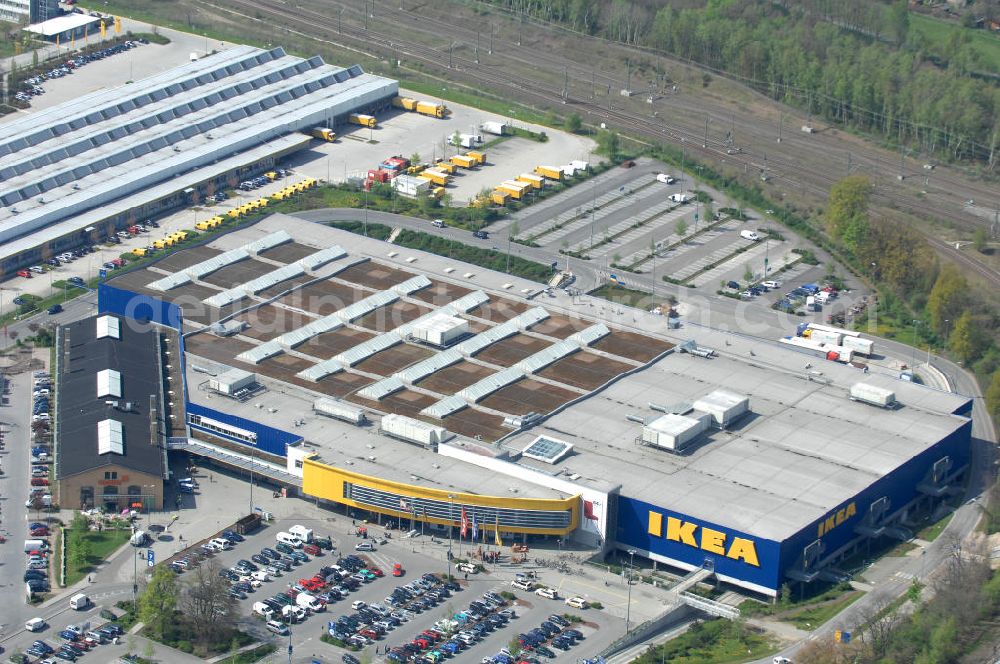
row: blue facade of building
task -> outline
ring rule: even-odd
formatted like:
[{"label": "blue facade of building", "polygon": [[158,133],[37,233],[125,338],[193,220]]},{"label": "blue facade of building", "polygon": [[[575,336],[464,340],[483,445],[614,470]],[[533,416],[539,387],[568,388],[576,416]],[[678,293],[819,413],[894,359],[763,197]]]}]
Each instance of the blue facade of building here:
[{"label": "blue facade of building", "polygon": [[742,581],[767,589],[780,587],[780,546],[778,542],[764,539],[710,522],[694,518],[635,499],[622,496],[618,499],[617,541],[622,548],[635,548],[698,568],[710,562],[717,575]]},{"label": "blue facade of building", "polygon": [[[286,447],[302,442],[302,437],[285,431],[264,425],[254,421],[226,413],[194,403],[188,402],[187,407],[188,422],[192,429],[197,429],[232,442],[282,457],[287,456]],[[221,423],[226,426],[254,433],[255,441],[248,441],[220,430],[192,422],[192,416],[196,419],[204,417]]]},{"label": "blue facade of building", "polygon": [[142,322],[149,321],[181,331],[183,322],[181,309],[173,304],[147,295],[139,294],[102,283],[98,285],[98,311],[102,314],[108,313]]},{"label": "blue facade of building", "polygon": [[[784,541],[777,542],[665,509],[649,503],[622,495],[618,502],[616,539],[620,550],[632,548],[694,567],[712,564],[717,575],[731,579],[742,585],[775,594],[786,581],[789,570],[800,567],[804,548],[818,541],[822,541],[820,559],[833,553],[859,536],[856,528],[863,523],[873,504],[884,498],[888,500],[888,508],[882,517],[890,517],[920,496],[917,486],[927,480],[936,463],[947,456],[951,463],[948,475],[955,476],[969,464],[972,420],[966,420],[959,428],[936,444],[909,460],[890,474],[879,479],[853,498]],[[752,544],[753,556],[747,556],[748,542]]]}]

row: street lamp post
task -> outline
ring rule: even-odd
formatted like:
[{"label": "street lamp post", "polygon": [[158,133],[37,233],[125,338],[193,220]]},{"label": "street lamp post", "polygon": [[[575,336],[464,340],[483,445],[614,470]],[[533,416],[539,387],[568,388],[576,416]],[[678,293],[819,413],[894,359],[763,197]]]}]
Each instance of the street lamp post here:
[{"label": "street lamp post", "polygon": [[919,319],[912,319],[913,328],[912,339],[912,350],[911,371],[915,369],[916,363],[916,347],[917,343],[916,332],[917,326],[919,323]]},{"label": "street lamp post", "polygon": [[633,548],[627,551],[630,557],[629,572],[627,579],[628,592],[626,619],[626,636],[629,632],[630,628],[631,589],[632,581],[632,574],[634,563],[634,556],[636,552]]}]

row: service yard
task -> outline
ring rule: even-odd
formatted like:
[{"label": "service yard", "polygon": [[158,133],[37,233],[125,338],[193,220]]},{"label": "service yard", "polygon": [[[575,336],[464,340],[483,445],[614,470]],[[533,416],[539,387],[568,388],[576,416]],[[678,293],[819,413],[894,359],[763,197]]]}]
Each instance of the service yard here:
[{"label": "service yard", "polygon": [[[356,544],[377,540],[342,535],[332,537],[334,549],[295,565],[279,577],[262,582],[238,603],[243,629],[263,639],[277,639],[282,651],[289,637],[270,633],[263,618],[251,614],[254,604],[275,596],[335,565],[347,568],[352,555],[359,557],[366,568],[380,571],[384,576],[361,582],[343,598],[331,600],[325,609],[291,625],[291,642],[295,661],[310,661],[307,656],[323,662],[340,661],[344,649],[322,641],[320,637],[329,632],[330,623],[349,622],[340,616],[361,616],[362,606],[380,605],[395,612],[404,620],[366,646],[370,653],[397,662],[385,652],[410,643],[436,623],[469,609],[473,602],[484,602],[484,594],[512,590],[509,579],[513,570],[464,574],[451,567],[457,585],[439,601],[428,599],[432,591],[441,591],[447,570],[445,561],[426,555],[424,551],[440,551],[425,537],[382,540],[383,544],[373,544],[375,551],[355,551]],[[611,615],[592,609],[571,609],[560,599],[547,599],[528,591],[515,590],[516,601],[490,607],[489,616],[510,609],[511,618],[491,618],[499,626],[481,629],[483,636],[448,659],[455,661],[477,662],[497,654],[519,636],[537,628],[553,614],[578,616],[581,620],[562,629],[576,628],[584,638],[565,651],[548,644],[556,662],[573,662],[597,653],[619,634],[611,625]],[[312,526],[309,520],[281,520],[266,525],[229,550],[214,554],[214,558],[224,570],[245,559],[263,570],[264,565],[250,559],[264,548],[276,549],[276,533],[288,531],[296,522]],[[412,596],[391,607],[387,601],[396,588],[409,586]],[[429,574],[438,578],[427,589],[415,590],[415,581],[431,578]],[[463,629],[472,631],[477,623],[489,622],[489,617],[467,621]],[[316,590],[312,594],[320,597],[338,582]],[[393,567],[400,564],[404,575],[394,578]],[[449,639],[442,639],[425,653],[439,648]],[[414,605],[422,602],[430,606],[422,609]],[[457,541],[454,546],[455,556],[460,555]],[[317,530],[316,536],[326,536],[326,531]]]}]

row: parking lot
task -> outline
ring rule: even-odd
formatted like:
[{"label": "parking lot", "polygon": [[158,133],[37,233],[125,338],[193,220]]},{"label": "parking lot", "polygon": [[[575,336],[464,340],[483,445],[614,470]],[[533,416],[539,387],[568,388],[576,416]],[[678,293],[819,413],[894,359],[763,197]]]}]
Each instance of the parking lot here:
[{"label": "parking lot", "polygon": [[[356,544],[374,540],[354,537],[331,537],[334,548],[294,566],[279,577],[253,582],[254,588],[238,602],[241,621],[246,630],[263,638],[279,638],[283,644],[287,637],[270,634],[263,618],[251,615],[254,605],[311,579],[323,569],[328,576],[332,566],[350,563],[343,557],[357,555],[368,569],[379,568],[383,576],[360,582],[341,599],[325,595],[330,587],[316,589],[309,594],[331,600],[324,610],[291,625],[291,642],[296,656],[315,657],[325,662],[338,661],[345,650],[319,640],[340,620],[340,627],[333,628],[344,636],[362,629],[345,627],[363,606],[381,606],[396,612],[398,624],[365,646],[373,655],[386,656],[389,661],[399,661],[385,652],[410,643],[421,633],[469,608],[473,601],[483,602],[484,594],[512,590],[509,582],[489,573],[464,574],[451,567],[458,583],[439,601],[428,601],[428,589],[391,607],[387,601],[395,589],[434,573],[441,580],[446,572],[443,562],[417,552],[414,541],[393,539],[374,545],[376,551],[364,552],[354,551]],[[553,614],[575,614],[586,619],[574,626],[584,638],[566,651],[550,647],[553,661],[573,661],[596,653],[614,638],[607,626],[609,617],[599,611],[571,609],[560,599],[547,599],[526,591],[516,590],[517,603],[492,607],[491,615],[508,608],[514,615],[508,620],[493,618],[502,627],[479,628],[484,634],[469,647],[464,646],[454,658],[458,661],[479,661],[497,654],[521,634],[525,634],[538,627]],[[294,523],[290,519],[268,524],[229,550],[216,553],[212,557],[225,569],[244,559],[264,571],[263,558],[251,559],[266,546],[283,556],[289,555],[276,550],[276,533],[289,531]],[[402,568],[402,577],[393,577],[393,567],[398,564]],[[483,618],[466,623],[463,628],[470,631]],[[425,652],[440,650],[446,638]],[[439,591],[443,586],[440,581],[430,585]],[[421,601],[430,605],[422,609],[414,605]]]}]

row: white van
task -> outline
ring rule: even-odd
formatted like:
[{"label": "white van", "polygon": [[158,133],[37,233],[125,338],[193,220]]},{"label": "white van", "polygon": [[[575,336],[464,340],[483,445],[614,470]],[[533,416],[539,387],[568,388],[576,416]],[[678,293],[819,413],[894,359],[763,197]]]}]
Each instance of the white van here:
[{"label": "white van", "polygon": [[28,620],[25,624],[25,629],[30,632],[35,632],[40,631],[44,629],[48,626],[45,620],[39,617]]},{"label": "white van", "polygon": [[287,532],[280,532],[276,534],[276,540],[297,549],[302,548],[303,544],[302,540],[295,536]]},{"label": "white van", "polygon": [[467,573],[478,573],[478,567],[470,563],[464,562],[456,565],[456,569],[460,572]]},{"label": "white van", "polygon": [[756,232],[749,230],[740,230],[740,236],[745,239],[756,242],[760,240],[760,236]]},{"label": "white van", "polygon": [[583,609],[587,607],[587,603],[585,599],[581,597],[575,596],[566,599],[565,604],[573,608],[579,609]]},{"label": "white van", "polygon": [[297,524],[289,528],[289,533],[297,537],[305,543],[311,542],[313,538],[313,530]]},{"label": "white van", "polygon": [[433,226],[439,228],[444,228],[445,226],[445,222],[441,219],[435,219],[432,223]]},{"label": "white van", "polygon": [[252,609],[253,614],[263,617],[264,619],[268,621],[272,619],[274,613],[273,609],[263,602],[255,602]]},{"label": "white van", "polygon": [[516,589],[527,591],[531,590],[532,585],[530,582],[523,580],[515,580],[511,582],[511,586]]},{"label": "white van", "polygon": [[550,599],[557,599],[558,595],[556,590],[552,588],[548,587],[539,587],[535,592],[536,595]]},{"label": "white van", "polygon": [[232,548],[232,545],[230,541],[223,538],[215,538],[210,541],[210,543],[218,547],[219,547],[223,550],[228,550]]},{"label": "white van", "polygon": [[77,610],[86,610],[90,605],[90,599],[86,594],[80,593],[70,598],[69,603],[70,609]]}]

